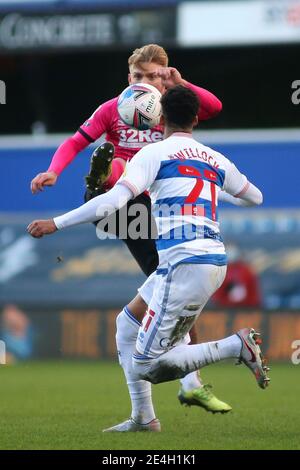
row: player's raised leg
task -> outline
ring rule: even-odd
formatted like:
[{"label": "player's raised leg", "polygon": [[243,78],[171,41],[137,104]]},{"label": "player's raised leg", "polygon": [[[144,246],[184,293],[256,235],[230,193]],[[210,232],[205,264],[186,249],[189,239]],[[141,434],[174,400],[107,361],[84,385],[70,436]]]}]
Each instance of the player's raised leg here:
[{"label": "player's raised leg", "polygon": [[114,145],[110,142],[104,142],[94,150],[91,158],[89,174],[85,178],[86,183],[87,193],[91,197],[87,197],[87,200],[100,194],[101,189],[104,182],[108,179],[111,174],[112,170],[112,166],[114,155]]},{"label": "player's raised leg", "polygon": [[145,362],[135,360],[133,369],[138,373],[140,377],[155,383],[159,383],[176,379],[187,374],[189,372],[224,359],[235,358],[244,363],[253,373],[260,388],[265,389],[268,385],[270,380],[266,374],[269,369],[266,365],[259,346],[255,339],[259,334],[252,328],[244,328],[236,334],[226,338],[216,341],[189,346],[183,345],[177,346],[153,360]]},{"label": "player's raised leg", "polygon": [[[136,352],[133,356],[133,369],[140,377],[153,383],[159,383],[184,377],[189,373],[209,364],[217,362],[223,359],[236,358],[245,363],[251,370],[255,376],[259,386],[264,389],[268,384],[267,370],[259,347],[260,339],[258,334],[252,329],[244,329],[227,338],[197,345],[183,345],[186,334],[215,290],[222,284],[226,271],[225,266],[183,264],[169,269],[166,275],[156,282],[153,295],[149,307],[148,317],[144,318],[138,336],[136,347]],[[187,278],[189,282],[184,282]]]}]

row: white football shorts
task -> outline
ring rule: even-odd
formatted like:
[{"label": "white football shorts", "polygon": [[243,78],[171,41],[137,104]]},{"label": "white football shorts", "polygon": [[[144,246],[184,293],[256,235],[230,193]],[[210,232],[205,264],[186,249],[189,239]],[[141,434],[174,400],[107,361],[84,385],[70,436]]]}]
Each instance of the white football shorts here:
[{"label": "white football shorts", "polygon": [[210,298],[221,285],[225,278],[227,266],[218,266],[210,264],[180,264],[175,267],[170,267],[160,274],[160,270],[150,275],[146,281],[139,290],[139,294],[148,305],[148,309],[140,327],[137,339],[136,348],[138,354],[134,354],[134,358],[142,361],[157,357],[174,346],[186,341],[187,334]]}]

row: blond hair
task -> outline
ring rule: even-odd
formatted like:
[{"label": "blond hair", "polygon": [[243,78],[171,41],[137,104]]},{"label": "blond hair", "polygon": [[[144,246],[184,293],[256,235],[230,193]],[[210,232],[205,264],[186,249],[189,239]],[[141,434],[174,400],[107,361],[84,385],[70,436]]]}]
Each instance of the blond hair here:
[{"label": "blond hair", "polygon": [[168,56],[164,48],[156,44],[149,44],[134,50],[131,56],[129,57],[128,62],[129,66],[139,64],[145,62],[149,63],[150,62],[154,62],[164,67],[168,67]]}]

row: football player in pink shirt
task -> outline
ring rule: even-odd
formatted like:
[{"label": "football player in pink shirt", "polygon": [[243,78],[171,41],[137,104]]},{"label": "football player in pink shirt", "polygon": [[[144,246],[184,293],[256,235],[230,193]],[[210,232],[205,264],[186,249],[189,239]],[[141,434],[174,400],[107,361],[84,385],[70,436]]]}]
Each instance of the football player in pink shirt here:
[{"label": "football player in pink shirt", "polygon": [[[37,175],[31,182],[31,189],[33,194],[43,190],[44,186],[53,186],[64,169],[72,162],[79,152],[105,134],[105,143],[101,145],[94,151],[91,161],[90,174],[86,177],[87,189],[85,196],[86,201],[113,187],[123,173],[126,162],[132,158],[141,148],[151,143],[163,140],[163,127],[158,125],[148,130],[139,130],[131,128],[120,120],[117,108],[118,96],[98,106],[92,116],[81,125],[76,133],[61,144],[55,153],[47,171]],[[133,51],[128,60],[129,67],[128,80],[129,84],[140,83],[146,83],[155,86],[162,94],[168,89],[177,85],[182,85],[194,91],[198,97],[200,102],[198,120],[202,121],[216,116],[222,110],[222,104],[219,99],[210,92],[186,81],[175,67],[168,67],[168,57],[166,52],[161,46],[154,44],[149,44]],[[155,241],[151,235],[151,227],[155,226],[151,213],[151,201],[147,194],[143,193],[127,204],[126,211],[134,204],[141,204],[146,207],[147,220],[143,221],[147,224],[149,235],[147,239],[141,238],[133,239],[128,236],[122,238],[144,273],[148,277],[158,266],[158,256]],[[198,373],[193,372],[182,379],[178,397],[181,403],[188,406],[195,405],[200,406],[208,411],[225,413],[231,410],[230,406],[216,398],[207,384],[203,384]],[[138,294],[135,303],[139,302],[140,311],[134,315],[134,320],[140,323],[147,309],[147,301]],[[192,345],[198,343],[194,326],[190,332]],[[133,408],[137,406],[135,396],[134,384],[130,384],[132,391],[131,396]],[[137,217],[128,215],[127,220],[128,226]],[[121,230],[117,224],[115,235],[119,236]]]}]

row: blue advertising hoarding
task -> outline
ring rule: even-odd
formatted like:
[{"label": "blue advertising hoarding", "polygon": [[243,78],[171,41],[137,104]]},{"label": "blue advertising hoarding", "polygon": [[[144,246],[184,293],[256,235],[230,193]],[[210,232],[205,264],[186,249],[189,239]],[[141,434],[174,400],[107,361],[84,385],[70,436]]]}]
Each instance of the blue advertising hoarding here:
[{"label": "blue advertising hoarding", "polygon": [[[63,137],[57,140],[57,146],[53,144],[40,146],[36,145],[32,146],[26,144],[22,145],[22,137],[18,146],[12,146],[15,139],[11,138],[9,145],[0,143],[0,169],[2,177],[2,183],[0,187],[0,212],[45,211],[61,211],[75,207],[82,203],[84,188],[84,177],[88,172],[90,156],[93,150],[92,146],[80,153],[68,168],[63,172],[54,188],[48,188],[42,193],[33,197],[29,189],[30,180],[38,173],[46,170],[59,143],[63,141]],[[212,147],[221,152],[235,163],[262,191],[264,195],[264,202],[262,208],[300,208],[299,185],[300,163],[300,141],[282,141],[276,142],[271,140],[258,142],[236,142],[212,143]],[[201,140],[201,132],[198,136]]]}]

